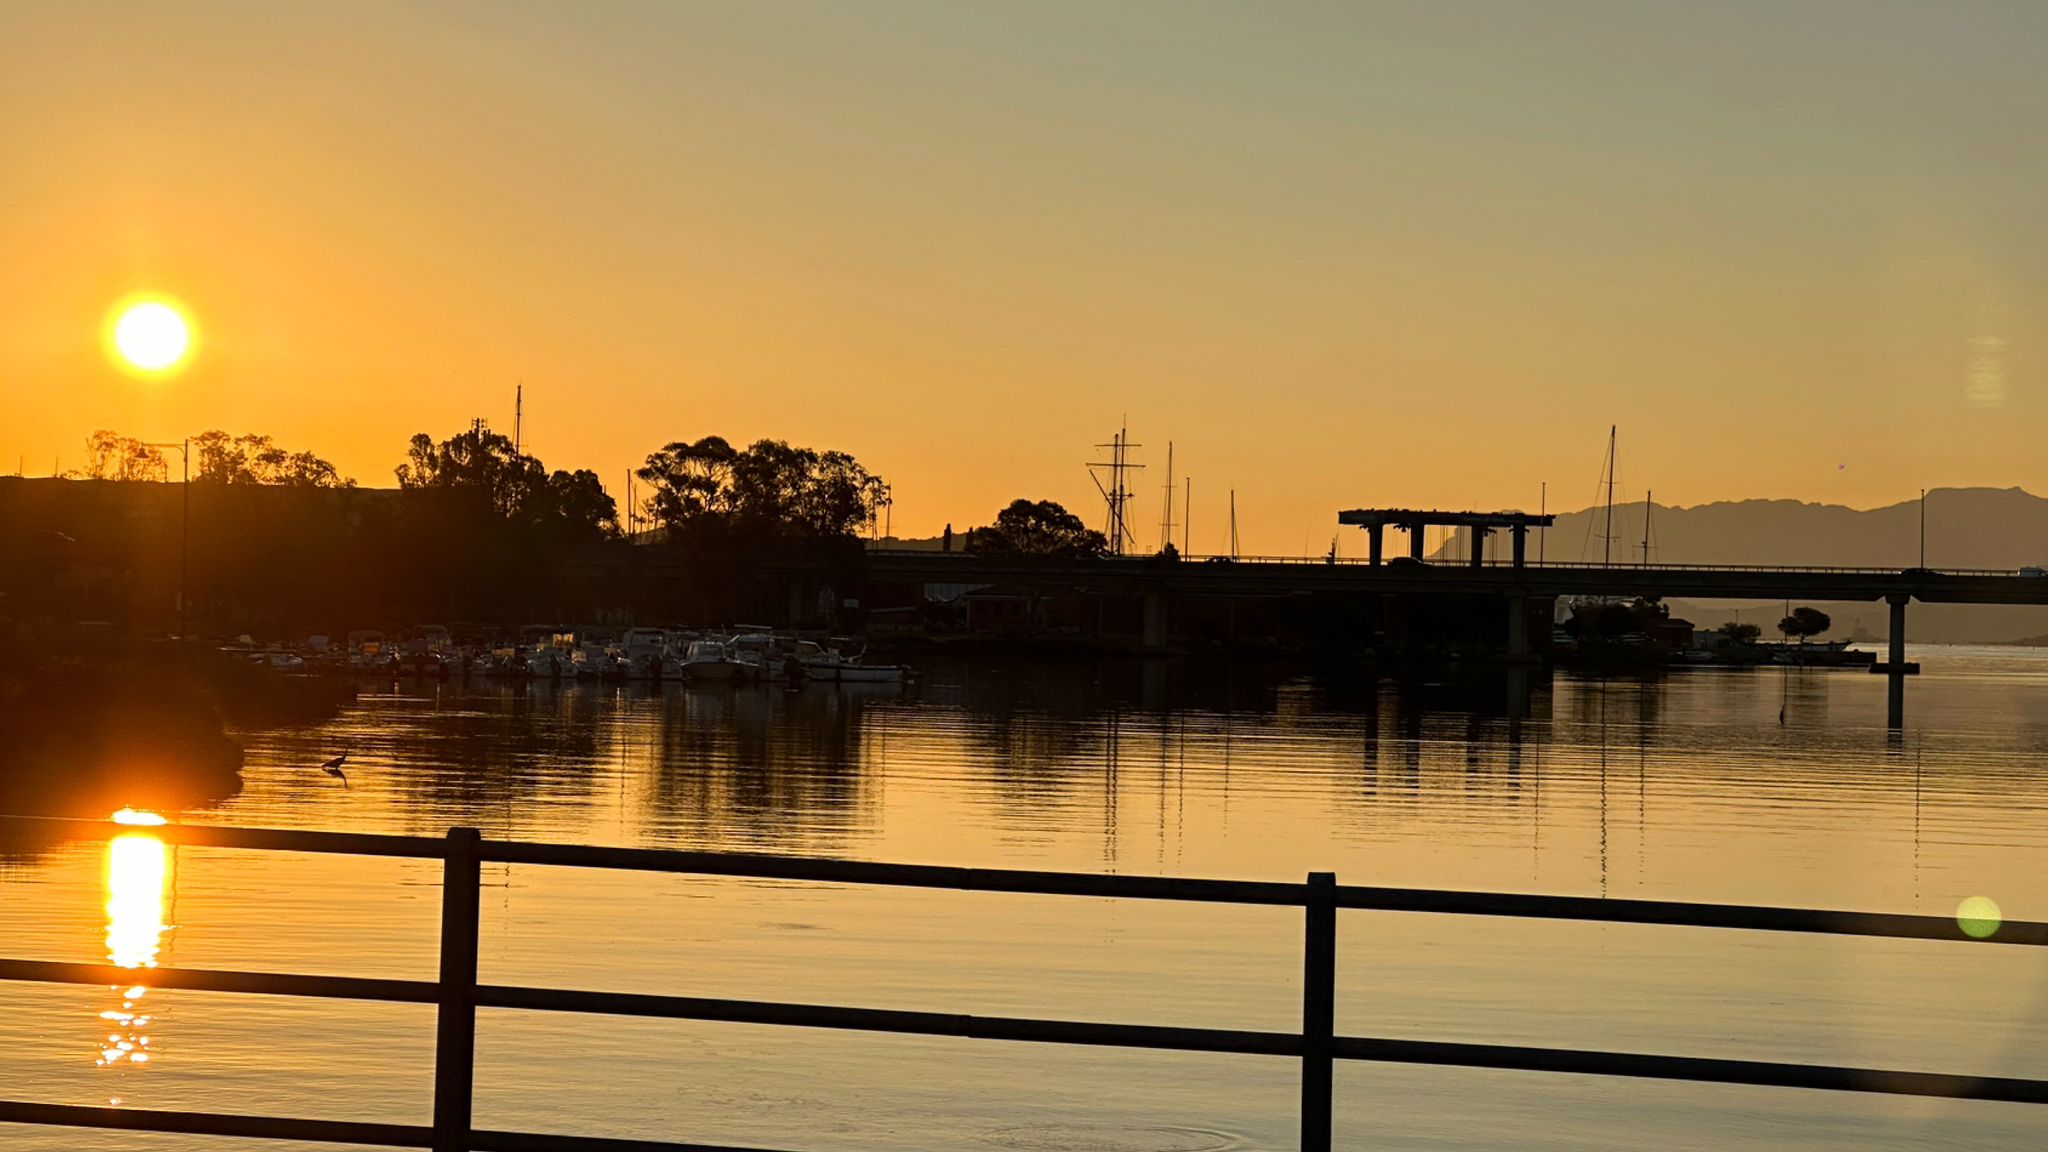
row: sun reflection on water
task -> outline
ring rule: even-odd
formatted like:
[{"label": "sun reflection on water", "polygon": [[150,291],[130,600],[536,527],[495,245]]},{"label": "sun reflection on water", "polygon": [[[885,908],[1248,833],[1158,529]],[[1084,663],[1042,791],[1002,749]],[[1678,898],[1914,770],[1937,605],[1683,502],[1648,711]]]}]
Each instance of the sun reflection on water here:
[{"label": "sun reflection on water", "polygon": [[[113,838],[107,846],[105,873],[107,927],[105,940],[108,961],[118,967],[142,970],[156,967],[165,932],[165,896],[169,874],[169,850],[158,836],[145,832],[127,832]],[[152,1058],[150,1027],[153,1017],[144,1000],[150,990],[146,983],[139,981],[109,986],[118,1003],[98,1014],[106,1030],[98,1044],[97,1066],[147,1064]],[[117,822],[135,825],[163,824],[161,816],[124,809],[114,817]]]}]

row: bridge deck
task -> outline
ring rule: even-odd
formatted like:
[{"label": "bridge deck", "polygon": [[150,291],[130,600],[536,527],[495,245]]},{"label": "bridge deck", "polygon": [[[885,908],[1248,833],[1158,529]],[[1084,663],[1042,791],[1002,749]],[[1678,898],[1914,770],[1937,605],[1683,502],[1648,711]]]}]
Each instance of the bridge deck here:
[{"label": "bridge deck", "polygon": [[1928,603],[2048,605],[2048,578],[2007,571],[1817,567],[1547,564],[1526,566],[1363,562],[1271,557],[1158,559],[1110,558],[1077,561],[993,557],[981,554],[875,550],[866,555],[869,579],[881,581],[1053,585],[1108,591],[1161,590],[1187,594],[1248,595],[1296,592],[1466,592],[1480,594],[1657,596],[1702,599],[1778,599],[1876,601],[1900,596]]}]

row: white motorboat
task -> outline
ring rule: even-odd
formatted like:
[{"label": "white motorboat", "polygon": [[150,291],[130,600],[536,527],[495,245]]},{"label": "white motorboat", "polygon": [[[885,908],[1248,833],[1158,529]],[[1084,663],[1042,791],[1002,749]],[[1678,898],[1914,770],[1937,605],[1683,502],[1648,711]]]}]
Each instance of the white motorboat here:
[{"label": "white motorboat", "polygon": [[747,628],[732,638],[726,645],[729,658],[737,667],[735,672],[740,678],[755,681],[778,681],[786,678],[785,662],[786,652],[780,638],[766,629]]},{"label": "white motorboat", "polygon": [[833,683],[901,683],[909,678],[909,669],[902,665],[872,665],[863,663],[860,654],[848,655],[809,641],[802,641],[797,644],[793,657],[806,680]]},{"label": "white motorboat", "polygon": [[637,680],[661,680],[670,660],[669,635],[663,629],[637,627],[628,630],[621,640],[620,653],[625,665],[625,676]]},{"label": "white motorboat", "polygon": [[692,682],[730,681],[739,672],[739,666],[730,657],[724,645],[712,640],[700,640],[692,643],[687,647],[682,666],[685,677]]}]

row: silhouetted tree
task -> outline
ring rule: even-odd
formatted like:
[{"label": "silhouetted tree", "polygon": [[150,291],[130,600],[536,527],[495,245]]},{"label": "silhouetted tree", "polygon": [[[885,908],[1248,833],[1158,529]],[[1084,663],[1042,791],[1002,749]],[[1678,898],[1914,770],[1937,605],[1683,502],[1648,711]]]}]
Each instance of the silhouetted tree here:
[{"label": "silhouetted tree", "polygon": [[615,533],[618,528],[616,502],[605,492],[597,474],[589,470],[566,471],[558,470],[550,475],[543,493],[545,507],[535,509],[539,523],[554,525],[571,535],[592,539]]},{"label": "silhouetted tree", "polygon": [[402,488],[463,490],[482,494],[501,518],[512,523],[561,529],[577,535],[601,536],[617,531],[617,507],[593,471],[549,472],[538,458],[516,451],[511,440],[478,421],[471,429],[438,443],[425,433],[416,434],[410,442],[407,462],[394,470]]},{"label": "silhouetted tree", "polygon": [[354,487],[355,480],[343,477],[333,464],[308,451],[293,453],[277,446],[268,435],[247,434],[236,437],[215,429],[192,439],[196,482],[236,484],[268,484],[302,487]]},{"label": "silhouetted tree", "polygon": [[1801,606],[1780,620],[1777,626],[1779,631],[1789,638],[1802,640],[1823,634],[1831,628],[1833,620],[1825,613],[1809,606]]},{"label": "silhouetted tree", "polygon": [[135,438],[124,436],[108,430],[93,432],[87,442],[88,459],[85,467],[72,474],[79,478],[127,481],[150,481],[167,479],[167,467],[163,455],[158,449]]},{"label": "silhouetted tree", "polygon": [[1761,636],[1761,628],[1754,624],[1735,621],[1727,621],[1716,630],[1722,635],[1726,637],[1730,643],[1744,645],[1757,643]]},{"label": "silhouetted tree", "polygon": [[1641,597],[1628,602],[1608,601],[1581,603],[1573,606],[1572,615],[1564,626],[1567,632],[1582,641],[1611,641],[1627,635],[1650,633],[1656,626],[1669,617],[1669,609],[1656,597]]},{"label": "silhouetted tree", "polygon": [[650,455],[636,474],[653,488],[645,509],[659,523],[669,529],[716,528],[758,538],[790,537],[827,539],[852,537],[874,521],[876,510],[888,499],[888,486],[847,453],[798,447],[779,440],[761,440],[743,450],[735,450],[720,437],[708,436],[694,443],[676,441]]},{"label": "silhouetted tree", "polygon": [[402,488],[470,489],[487,493],[490,505],[508,519],[528,511],[546,485],[547,473],[539,460],[516,451],[510,438],[492,432],[480,420],[472,428],[438,443],[425,433],[416,434],[409,443],[408,460],[394,471]]},{"label": "silhouetted tree", "polygon": [[1080,518],[1055,502],[1017,499],[1000,511],[992,525],[968,530],[964,544],[965,550],[971,552],[1028,556],[1083,557],[1101,556],[1109,550],[1104,533],[1088,528]]},{"label": "silhouetted tree", "polygon": [[645,510],[653,521],[667,528],[683,528],[730,512],[731,478],[736,451],[721,437],[707,436],[694,443],[675,441],[649,456],[637,476],[652,487],[654,493],[645,501]]}]

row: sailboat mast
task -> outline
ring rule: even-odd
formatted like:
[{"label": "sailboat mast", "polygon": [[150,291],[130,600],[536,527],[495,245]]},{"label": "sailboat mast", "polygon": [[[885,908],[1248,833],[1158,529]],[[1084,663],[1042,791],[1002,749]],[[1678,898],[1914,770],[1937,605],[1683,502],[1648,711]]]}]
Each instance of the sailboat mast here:
[{"label": "sailboat mast", "polygon": [[1192,485],[1191,476],[1184,479],[1184,491],[1182,518],[1182,554],[1187,556],[1191,547],[1192,495]]},{"label": "sailboat mast", "polygon": [[1610,441],[1607,454],[1607,464],[1605,508],[1605,525],[1603,535],[1603,566],[1611,566],[1611,555],[1613,539],[1613,508],[1616,436],[1617,426],[1610,425]]},{"label": "sailboat mast", "polygon": [[1174,480],[1174,444],[1169,440],[1161,528],[1161,539],[1160,552],[1164,552],[1173,544],[1175,487]]},{"label": "sailboat mast", "polygon": [[1651,527],[1653,511],[1653,490],[1646,490],[1644,532],[1642,551],[1642,562],[1645,567],[1649,566],[1652,544]]}]

